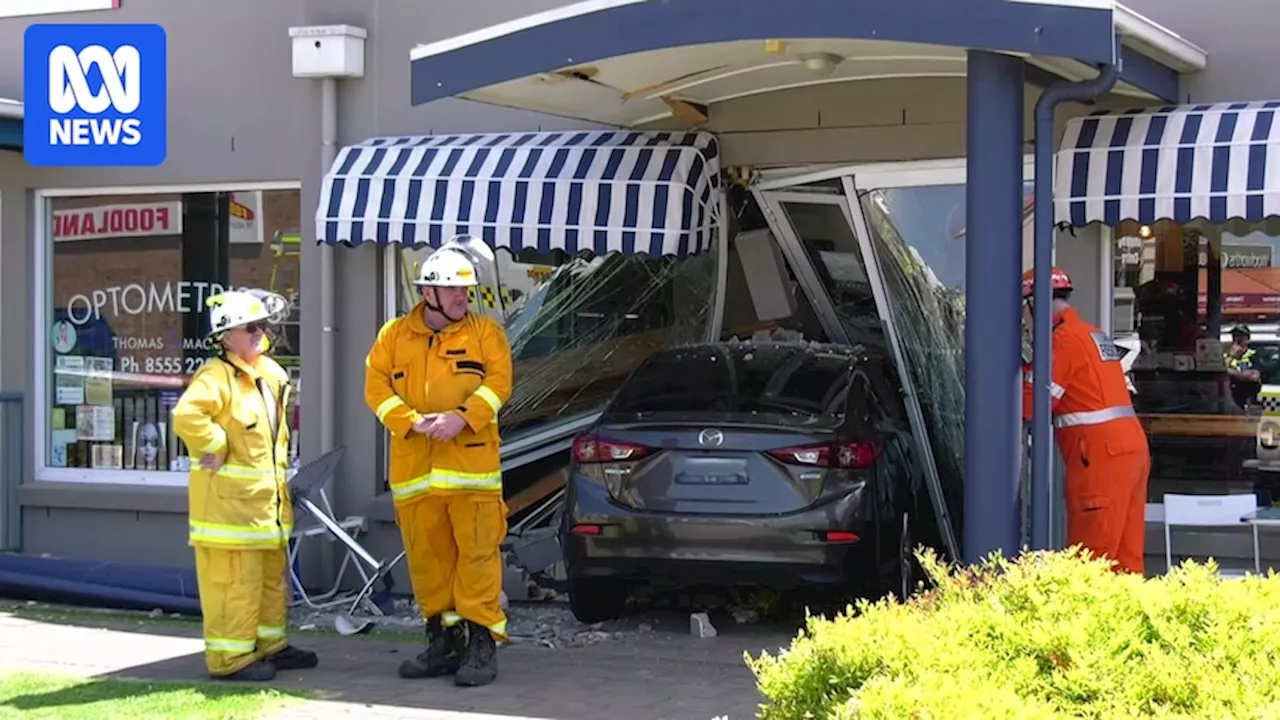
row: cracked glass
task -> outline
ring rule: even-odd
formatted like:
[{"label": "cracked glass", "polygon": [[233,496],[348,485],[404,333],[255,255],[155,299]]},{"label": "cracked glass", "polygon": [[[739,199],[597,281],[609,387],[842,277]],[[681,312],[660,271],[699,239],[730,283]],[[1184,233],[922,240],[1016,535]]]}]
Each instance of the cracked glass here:
[{"label": "cracked glass", "polygon": [[[499,317],[506,328],[514,359],[514,389],[500,416],[504,442],[602,409],[622,382],[651,353],[662,348],[706,340],[714,302],[716,263],[715,251],[681,259],[612,253],[596,256],[587,251],[572,256],[562,251],[541,252],[526,250],[513,255],[507,248],[496,249],[499,292],[496,296],[486,288],[473,298],[473,309]],[[402,250],[397,303],[398,314],[406,313],[421,297],[412,283],[418,264],[433,251],[427,247]]]},{"label": "cracked glass", "polygon": [[[962,506],[962,484],[946,480],[963,477],[965,383],[964,352],[966,233],[966,189],[963,184],[872,189],[861,194],[860,200],[889,298],[890,309],[919,400],[937,468],[953,512]],[[1024,198],[1032,194],[1032,184],[1025,183]],[[1024,221],[1024,242],[1030,230],[1027,217]]]}]

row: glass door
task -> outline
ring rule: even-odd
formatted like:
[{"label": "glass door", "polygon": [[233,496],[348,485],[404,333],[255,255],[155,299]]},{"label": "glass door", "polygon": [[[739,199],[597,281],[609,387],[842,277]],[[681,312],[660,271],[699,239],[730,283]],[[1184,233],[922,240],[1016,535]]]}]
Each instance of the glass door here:
[{"label": "glass door", "polygon": [[[753,191],[786,256],[796,271],[799,282],[824,324],[833,343],[860,343],[881,350],[894,361],[904,393],[904,400],[941,538],[952,558],[960,555],[951,517],[961,497],[960,474],[948,475],[957,480],[944,490],[918,394],[915,374],[909,371],[895,325],[897,316],[889,310],[892,303],[858,205],[848,200],[857,197],[850,179],[837,179],[835,188],[829,181],[807,189]],[[963,450],[963,397],[961,393],[961,446]]]}]

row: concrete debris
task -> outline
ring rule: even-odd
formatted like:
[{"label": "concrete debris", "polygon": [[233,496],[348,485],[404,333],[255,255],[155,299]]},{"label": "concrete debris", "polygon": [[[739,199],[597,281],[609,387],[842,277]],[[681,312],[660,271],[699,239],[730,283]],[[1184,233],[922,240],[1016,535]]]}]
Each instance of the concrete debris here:
[{"label": "concrete debris", "polygon": [[652,632],[654,628],[651,624],[647,623],[640,623],[638,627],[638,631],[642,633]]},{"label": "concrete debris", "polygon": [[500,592],[499,604],[501,609],[505,612],[509,607],[509,598],[506,591]]},{"label": "concrete debris", "polygon": [[517,564],[530,573],[544,572],[552,565],[562,561],[562,554],[557,534],[558,528],[553,526],[524,531],[520,536],[508,538]]},{"label": "concrete debris", "polygon": [[748,608],[739,608],[734,610],[732,614],[735,621],[740,624],[753,624],[759,621],[759,614],[756,610]]},{"label": "concrete debris", "polygon": [[153,608],[148,614],[150,618],[161,618],[165,615],[164,611],[160,608]]},{"label": "concrete debris", "polygon": [[527,573],[521,568],[513,566],[508,566],[504,568],[502,587],[505,597],[519,601],[524,601],[529,599],[530,582]]},{"label": "concrete debris", "polygon": [[690,634],[696,637],[703,638],[710,638],[718,636],[718,632],[712,623],[707,613],[703,612],[699,612],[690,614]]}]

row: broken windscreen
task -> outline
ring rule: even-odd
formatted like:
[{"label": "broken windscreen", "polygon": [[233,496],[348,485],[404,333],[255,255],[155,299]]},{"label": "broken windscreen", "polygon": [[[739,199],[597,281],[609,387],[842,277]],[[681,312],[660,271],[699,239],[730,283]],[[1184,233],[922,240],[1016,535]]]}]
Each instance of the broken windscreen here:
[{"label": "broken windscreen", "polygon": [[762,424],[811,428],[834,428],[844,420],[845,398],[855,359],[848,349],[827,348],[808,344],[724,343],[671,349],[654,354],[640,366],[618,392],[606,413],[605,422],[645,421]]}]

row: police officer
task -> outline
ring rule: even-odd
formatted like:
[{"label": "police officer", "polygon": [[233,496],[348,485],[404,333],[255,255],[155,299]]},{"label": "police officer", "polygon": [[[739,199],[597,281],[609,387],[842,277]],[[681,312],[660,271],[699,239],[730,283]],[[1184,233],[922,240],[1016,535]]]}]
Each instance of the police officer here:
[{"label": "police officer", "polygon": [[1257,364],[1256,351],[1249,347],[1251,335],[1248,325],[1238,324],[1231,329],[1232,341],[1223,357],[1226,365],[1233,399],[1239,407],[1244,408],[1257,402],[1257,396],[1261,388],[1261,374]]},{"label": "police officer", "polygon": [[407,315],[390,320],[381,328],[366,360],[365,400],[391,436],[389,480],[414,592],[426,624],[427,650],[401,664],[398,674],[409,679],[454,674],[456,685],[473,686],[490,684],[497,676],[496,643],[507,641],[506,618],[500,606],[503,570],[499,547],[507,532],[507,508],[503,500],[497,416],[512,391],[512,354],[503,328],[495,319],[468,311],[468,289],[478,285],[475,265],[465,248],[479,239],[461,235],[424,260],[416,282],[423,298]]},{"label": "police officer", "polygon": [[286,637],[287,613],[286,595],[287,543],[294,523],[287,480],[289,429],[285,418],[289,395],[288,375],[280,365],[263,354],[267,347],[266,328],[286,318],[289,304],[282,296],[264,291],[230,291],[208,298],[211,335],[221,350],[198,370],[173,410],[173,429],[198,462],[189,477],[189,543],[194,547],[208,671],[214,678],[244,681],[272,680],[278,670],[312,668],[318,664],[316,653],[291,647]]},{"label": "police officer", "polygon": [[[1112,560],[1118,570],[1140,574],[1144,573],[1145,502],[1151,461],[1146,434],[1135,413],[1121,363],[1125,353],[1104,332],[1084,321],[1069,303],[1073,287],[1070,279],[1059,267],[1052,268],[1052,378],[1048,379],[1057,444],[1064,460],[1068,546],[1082,545],[1096,555]],[[1033,379],[1031,364],[1024,364],[1023,419],[1031,420]],[[1032,323],[1033,269],[1023,275],[1024,323]]]}]

